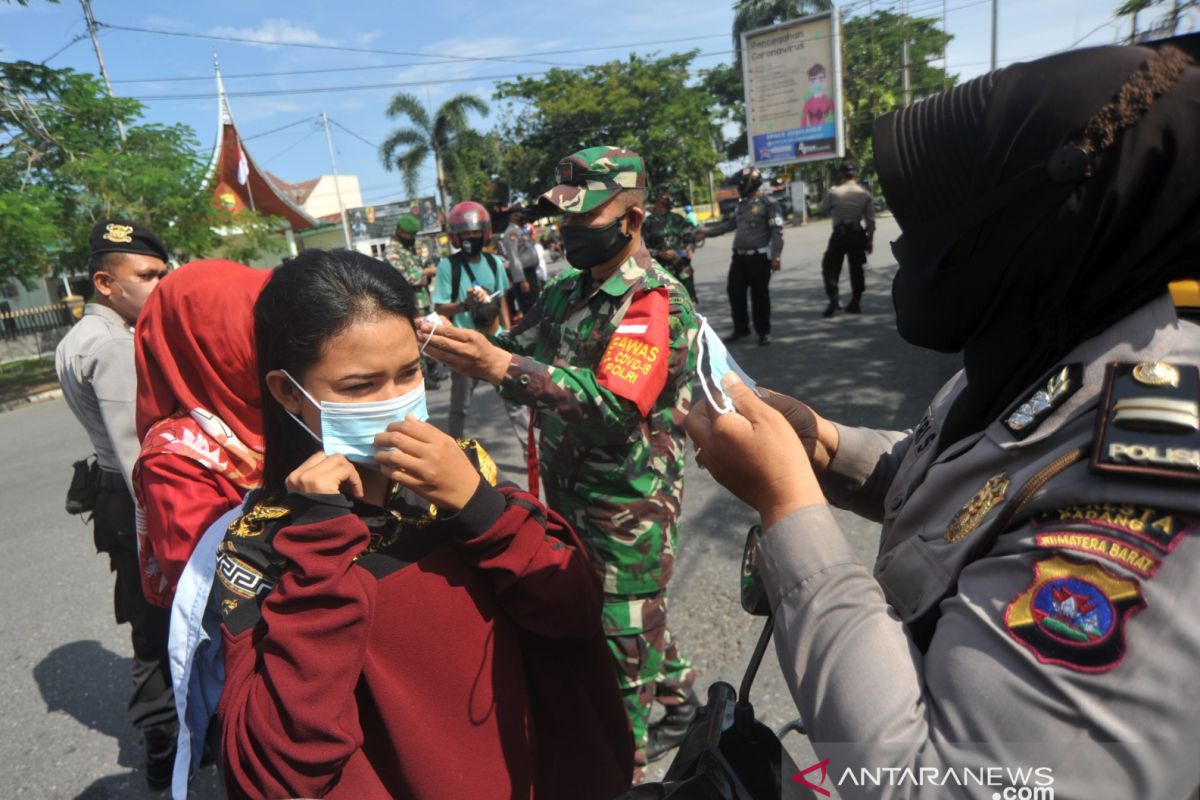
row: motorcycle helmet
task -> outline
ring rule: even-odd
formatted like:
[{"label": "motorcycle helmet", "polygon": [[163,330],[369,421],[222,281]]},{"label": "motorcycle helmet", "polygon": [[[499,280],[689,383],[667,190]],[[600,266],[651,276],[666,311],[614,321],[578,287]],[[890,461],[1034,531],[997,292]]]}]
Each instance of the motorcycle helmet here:
[{"label": "motorcycle helmet", "polygon": [[733,180],[740,196],[744,197],[754,193],[763,184],[763,179],[761,171],[755,167],[751,166],[743,167]]},{"label": "motorcycle helmet", "polygon": [[486,243],[492,236],[491,220],[487,210],[479,203],[472,201],[464,201],[453,206],[449,212],[448,225],[451,240],[455,247],[461,247],[462,234],[479,232]]}]

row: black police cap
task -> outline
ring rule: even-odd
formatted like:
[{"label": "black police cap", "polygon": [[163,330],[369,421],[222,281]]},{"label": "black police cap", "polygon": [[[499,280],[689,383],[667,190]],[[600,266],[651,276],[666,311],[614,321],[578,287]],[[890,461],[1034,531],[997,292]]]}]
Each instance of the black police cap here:
[{"label": "black police cap", "polygon": [[90,233],[89,242],[91,254],[112,253],[128,253],[152,256],[167,262],[168,258],[167,251],[161,242],[150,230],[135,222],[121,219],[104,219],[97,223]]}]

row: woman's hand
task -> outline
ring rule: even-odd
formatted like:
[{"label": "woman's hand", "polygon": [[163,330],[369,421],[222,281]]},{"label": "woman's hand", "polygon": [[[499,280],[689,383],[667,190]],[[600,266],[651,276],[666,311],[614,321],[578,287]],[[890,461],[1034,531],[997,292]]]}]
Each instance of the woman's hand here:
[{"label": "woman's hand", "polygon": [[829,421],[819,415],[803,402],[787,395],[764,389],[767,395],[764,399],[765,403],[783,415],[800,439],[815,471],[820,474],[828,467],[837,451],[839,442],[837,428]]},{"label": "woman's hand", "polygon": [[317,452],[305,461],[288,476],[285,482],[285,487],[289,492],[319,494],[333,494],[342,493],[354,498],[363,498],[362,481],[355,466],[343,455],[339,454],[328,456],[322,452]]},{"label": "woman's hand", "polygon": [[735,413],[720,414],[706,402],[693,406],[684,424],[696,447],[697,462],[711,473],[716,480],[759,513],[765,530],[793,511],[806,506],[824,504],[825,500],[801,441],[787,420],[757,396],[732,373],[725,375],[724,386],[734,403]]},{"label": "woman's hand", "polygon": [[411,415],[403,421],[390,424],[385,432],[375,435],[375,446],[380,449],[375,456],[381,471],[387,478],[413,491],[419,496],[446,512],[455,513],[462,509],[471,498],[482,478],[455,440],[427,422],[420,421]]}]

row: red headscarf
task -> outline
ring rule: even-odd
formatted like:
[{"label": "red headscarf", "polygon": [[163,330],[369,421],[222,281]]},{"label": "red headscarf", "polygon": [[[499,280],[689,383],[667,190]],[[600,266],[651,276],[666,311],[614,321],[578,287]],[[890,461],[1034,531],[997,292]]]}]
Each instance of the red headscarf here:
[{"label": "red headscarf", "polygon": [[186,264],[163,279],[141,312],[136,329],[136,362],[138,378],[136,423],[145,456],[155,452],[177,452],[201,462],[247,490],[261,483],[262,422],[253,331],[253,305],[271,273],[225,260],[202,260]]}]

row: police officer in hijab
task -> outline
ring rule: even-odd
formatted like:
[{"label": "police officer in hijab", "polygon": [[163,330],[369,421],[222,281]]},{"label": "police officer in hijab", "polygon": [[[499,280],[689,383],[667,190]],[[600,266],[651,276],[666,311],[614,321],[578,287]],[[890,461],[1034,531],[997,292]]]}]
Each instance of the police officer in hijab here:
[{"label": "police officer in hijab", "polygon": [[[899,333],[918,347],[963,354],[964,368],[934,397],[924,418],[906,433],[840,426],[790,397],[761,400],[742,385],[731,386],[738,414],[694,406],[687,428],[713,476],[760,512],[765,533],[759,551],[785,677],[830,780],[844,797],[998,795],[1007,787],[1071,797],[1188,797],[1200,787],[1196,740],[1200,725],[1200,579],[1200,327],[1176,317],[1167,283],[1198,272],[1200,216],[1200,70],[1176,48],[1106,47],[1064,53],[989,74],[878,120],[874,134],[879,177],[903,234],[892,246],[900,266],[892,288]],[[883,523],[879,555],[871,571],[859,562],[829,509],[832,504]],[[860,768],[892,768],[877,785],[855,781]]]}]

